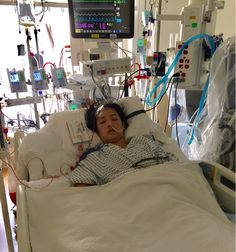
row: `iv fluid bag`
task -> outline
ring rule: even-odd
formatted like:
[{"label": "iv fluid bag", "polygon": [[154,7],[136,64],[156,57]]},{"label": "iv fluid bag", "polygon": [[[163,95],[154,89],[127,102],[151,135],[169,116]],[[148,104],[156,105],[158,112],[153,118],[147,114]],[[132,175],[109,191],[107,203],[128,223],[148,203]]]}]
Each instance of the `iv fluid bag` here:
[{"label": "iv fluid bag", "polygon": [[32,12],[33,6],[33,2],[28,0],[23,0],[18,2],[18,11],[19,21],[20,25],[26,26],[26,27],[30,26],[34,26],[35,24],[35,18]]}]

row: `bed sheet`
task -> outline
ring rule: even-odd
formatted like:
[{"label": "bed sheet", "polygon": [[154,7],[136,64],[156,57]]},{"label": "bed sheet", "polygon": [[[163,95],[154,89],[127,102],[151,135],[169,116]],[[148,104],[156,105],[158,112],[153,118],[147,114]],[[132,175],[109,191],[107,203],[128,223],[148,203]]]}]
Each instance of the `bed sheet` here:
[{"label": "bed sheet", "polygon": [[227,219],[217,203],[213,194],[198,165],[190,160],[176,163],[172,162],[126,173],[107,184],[101,186],[81,187],[69,187],[36,189],[27,189],[26,192],[30,230],[30,239],[33,252],[50,252],[54,251],[67,252],[140,252],[171,252],[175,251],[186,252],[211,252],[230,252],[234,251],[235,234],[234,230],[235,226]]}]

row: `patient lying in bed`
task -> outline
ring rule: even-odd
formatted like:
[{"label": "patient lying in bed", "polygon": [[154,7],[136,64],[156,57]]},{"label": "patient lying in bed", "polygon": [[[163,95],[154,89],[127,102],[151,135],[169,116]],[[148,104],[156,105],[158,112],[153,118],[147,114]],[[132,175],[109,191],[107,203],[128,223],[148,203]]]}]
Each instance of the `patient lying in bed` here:
[{"label": "patient lying in bed", "polygon": [[[91,148],[82,155],[79,164],[69,175],[70,180],[76,185],[104,185],[79,188],[71,187],[66,176],[62,176],[63,180],[48,178],[46,186],[39,185],[40,189],[35,186],[26,189],[21,199],[17,198],[18,244],[21,251],[38,251],[49,252],[54,251],[67,252],[90,251],[103,252],[120,251],[124,252],[177,251],[186,252],[233,251],[235,240],[235,226],[226,217],[216,200],[211,188],[206,180],[198,163],[187,160],[174,142],[163,135],[156,124],[143,113],[132,117],[128,116],[144,109],[135,102],[131,102],[126,106],[120,105],[129,119],[127,128],[122,110],[106,105],[98,110],[92,110],[85,114],[88,127],[94,131],[93,141],[98,134],[103,143],[90,144]],[[61,126],[62,131],[57,136],[67,137],[64,128],[67,114],[74,116],[76,112],[71,111],[63,114],[62,123],[55,120],[51,129]],[[50,156],[54,163],[65,157],[71,152],[70,145],[66,145],[64,157],[62,151]],[[54,175],[49,165],[45,165],[46,174]],[[28,250],[22,241],[27,237]],[[26,201],[25,206],[21,208],[19,203]],[[20,230],[25,228],[29,228],[21,235]],[[20,224],[20,222],[26,219],[30,222]],[[82,145],[86,150],[88,142]],[[50,120],[45,130],[49,130]],[[78,146],[73,146],[76,154]],[[48,145],[54,143],[50,138]],[[56,147],[61,145],[58,140]],[[55,163],[53,167],[60,167]],[[20,210],[24,213],[24,219]],[[32,181],[30,185],[37,181]]]},{"label": "patient lying in bed", "polygon": [[152,135],[134,136],[128,141],[125,137],[126,122],[124,113],[121,107],[116,103],[108,103],[98,108],[91,107],[87,111],[85,116],[87,125],[89,129],[97,133],[103,143],[98,145],[94,148],[92,148],[85,152],[81,157],[78,166],[69,174],[69,178],[74,185],[100,185],[111,181],[120,175],[132,170],[146,167],[157,164],[161,164],[172,161],[178,161],[177,157],[172,153],[164,151],[162,147],[162,143],[154,138]]}]

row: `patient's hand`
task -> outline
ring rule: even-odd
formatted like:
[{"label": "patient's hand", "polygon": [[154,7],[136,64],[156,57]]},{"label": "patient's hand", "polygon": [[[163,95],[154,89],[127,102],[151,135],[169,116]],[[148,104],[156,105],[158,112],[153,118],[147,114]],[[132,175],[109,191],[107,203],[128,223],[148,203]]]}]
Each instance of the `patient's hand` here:
[{"label": "patient's hand", "polygon": [[78,156],[78,162],[77,160],[74,166],[70,166],[71,171],[75,169],[78,165],[80,161],[80,159],[84,151],[84,146],[81,144],[79,144],[77,150],[78,148],[77,158]]},{"label": "patient's hand", "polygon": [[76,154],[78,158],[78,161],[75,162],[75,165],[72,166],[71,164],[70,168],[72,172],[78,165],[80,161],[81,155],[83,154],[84,150],[84,148],[82,144],[79,144],[77,150],[78,148],[78,153]]}]

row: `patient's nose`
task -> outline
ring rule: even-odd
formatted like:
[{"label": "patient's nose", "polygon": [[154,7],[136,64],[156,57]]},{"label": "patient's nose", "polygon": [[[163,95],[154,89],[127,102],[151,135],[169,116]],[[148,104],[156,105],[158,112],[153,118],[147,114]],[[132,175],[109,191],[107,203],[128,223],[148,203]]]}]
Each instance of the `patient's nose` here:
[{"label": "patient's nose", "polygon": [[107,126],[112,126],[112,120],[107,120]]}]

